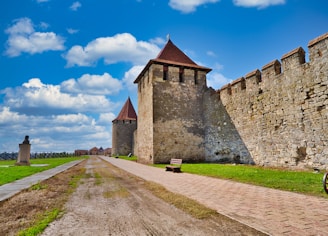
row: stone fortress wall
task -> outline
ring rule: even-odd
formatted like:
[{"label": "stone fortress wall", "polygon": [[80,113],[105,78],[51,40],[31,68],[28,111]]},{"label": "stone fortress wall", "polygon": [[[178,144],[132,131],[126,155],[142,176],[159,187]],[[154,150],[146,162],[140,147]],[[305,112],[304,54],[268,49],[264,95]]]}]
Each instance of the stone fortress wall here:
[{"label": "stone fortress wall", "polygon": [[[305,61],[305,51],[300,47],[284,55],[280,61],[275,60],[262,67],[262,71],[256,70],[224,86],[216,92],[218,99],[212,92],[205,101],[205,108],[211,104],[207,109],[206,116],[211,117],[210,112],[215,113],[215,118],[209,118],[208,135],[205,142],[208,146],[207,157],[210,159],[216,156],[212,152],[229,154],[234,153],[234,157],[242,158],[250,154],[252,160],[256,165],[282,166],[296,168],[313,168],[328,169],[328,33],[308,42],[309,62]],[[229,125],[238,132],[230,132],[231,129],[223,128]],[[244,145],[247,149],[235,150]],[[219,130],[216,134],[212,130]],[[217,136],[222,135],[214,138],[211,133]],[[216,105],[213,99],[217,100]]]},{"label": "stone fortress wall", "polygon": [[[305,51],[300,47],[286,54],[280,60],[275,60],[266,65],[261,70],[256,70],[224,86],[216,91],[206,86],[206,75],[209,70],[194,64],[190,66],[179,62],[161,60],[161,56],[149,62],[143,71],[134,82],[138,84],[138,126],[134,136],[134,154],[138,156],[138,161],[148,163],[168,163],[171,158],[182,158],[184,162],[204,162],[241,163],[268,166],[280,166],[294,168],[313,168],[328,169],[328,33],[308,42],[309,62],[305,61]],[[170,41],[167,45],[173,47]]]}]

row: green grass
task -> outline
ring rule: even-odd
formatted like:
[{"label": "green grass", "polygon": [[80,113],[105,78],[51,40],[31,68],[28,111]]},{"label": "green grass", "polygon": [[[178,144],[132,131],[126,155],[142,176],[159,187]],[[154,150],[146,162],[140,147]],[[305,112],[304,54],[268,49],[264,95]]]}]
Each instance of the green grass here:
[{"label": "green grass", "polygon": [[70,187],[71,187],[69,191],[71,194],[71,191],[75,190],[78,186],[79,181],[85,176],[86,176],[86,170],[85,168],[81,168],[80,171],[82,173],[77,175],[71,176],[71,179],[69,183]]},{"label": "green grass", "polygon": [[[23,230],[19,231],[18,236],[36,236],[41,234],[45,229],[48,225],[56,219],[61,217],[63,215],[64,209],[64,205],[66,201],[64,201],[60,203],[55,207],[48,206],[52,209],[37,216],[31,226]],[[78,185],[78,183],[85,175],[85,168],[81,168],[79,173],[75,175],[71,176],[71,178],[69,182],[69,187],[67,190],[67,197],[74,192]],[[42,189],[47,187],[47,185],[43,185],[40,183],[37,184],[31,187],[32,190],[37,190],[39,189],[34,189],[34,187],[38,188],[39,185]]]},{"label": "green grass", "polygon": [[69,157],[65,158],[52,158],[36,159],[32,159],[30,160],[31,164],[50,164],[47,166],[38,167],[36,166],[15,166],[15,164],[16,160],[8,161],[0,161],[0,166],[6,165],[10,165],[10,167],[0,167],[0,186],[4,184],[12,182],[34,174],[42,171],[47,170],[66,163],[83,158],[86,158],[84,157]]},{"label": "green grass", "polygon": [[[217,164],[191,164],[183,163],[181,168],[182,172],[214,177],[216,178],[227,179],[240,182],[272,188],[318,196],[324,197],[328,197],[323,189],[322,184],[323,173],[315,173],[308,171],[295,171],[273,168],[267,168],[255,166],[243,165]],[[164,168],[166,164],[157,164],[153,166]]]},{"label": "green grass", "polygon": [[38,183],[30,187],[31,190],[39,190],[46,189],[48,186],[45,184],[43,184],[39,181]]},{"label": "green grass", "polygon": [[95,173],[95,177],[96,181],[95,179],[95,185],[101,185],[103,182],[102,177],[99,173]]},{"label": "green grass", "polygon": [[216,214],[216,211],[208,208],[191,199],[179,194],[170,192],[168,191],[162,186],[156,183],[152,182],[145,182],[145,187],[151,191],[154,195],[169,203],[186,212],[198,219],[205,219],[210,217],[211,216]]},{"label": "green grass", "polygon": [[104,192],[103,195],[106,198],[125,198],[129,196],[130,196],[130,192],[125,188],[121,186],[116,187],[118,188],[112,189],[109,191]]},{"label": "green grass", "polygon": [[38,235],[44,231],[44,230],[49,224],[50,223],[56,219],[60,212],[58,209],[54,209],[51,211],[49,211],[44,214],[45,215],[40,216],[40,219],[31,227],[26,230],[20,231],[18,234],[18,236],[34,236]]}]

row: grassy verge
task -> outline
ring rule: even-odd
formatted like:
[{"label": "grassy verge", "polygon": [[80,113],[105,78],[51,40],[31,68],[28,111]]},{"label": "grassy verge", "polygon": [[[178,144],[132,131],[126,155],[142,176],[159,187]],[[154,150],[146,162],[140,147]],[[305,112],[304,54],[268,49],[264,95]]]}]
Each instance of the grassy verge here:
[{"label": "grassy verge", "polygon": [[48,225],[50,223],[56,219],[60,212],[58,209],[54,209],[51,211],[47,211],[44,215],[40,216],[39,220],[35,223],[35,225],[31,227],[26,230],[20,231],[18,234],[18,236],[33,236],[38,235],[44,231],[44,230]]},{"label": "grassy verge", "polygon": [[[41,209],[39,211],[44,212],[38,214],[34,219],[33,223],[29,225],[29,227],[25,229],[18,232],[17,236],[33,236],[40,235],[50,223],[56,219],[61,217],[63,215],[64,205],[68,198],[74,191],[76,189],[81,178],[85,177],[85,170],[83,167],[73,174],[75,175],[67,176],[71,178],[66,179],[67,183],[61,182],[59,183],[65,186],[61,189],[62,193],[55,197],[52,203]],[[39,183],[30,188],[30,190],[39,191],[46,188],[40,188],[37,186],[49,186],[45,184]]]},{"label": "grassy verge", "polygon": [[158,184],[151,182],[145,182],[145,187],[149,190],[156,196],[168,203],[171,204],[187,213],[198,219],[206,219],[217,214],[216,211],[208,208],[191,199],[179,194],[174,193],[167,190],[165,188]]},{"label": "grassy verge", "polygon": [[9,161],[0,161],[0,166],[3,166],[8,165],[11,167],[0,167],[0,186],[4,184],[9,183],[34,174],[40,172],[44,171],[69,162],[80,159],[87,158],[85,157],[70,157],[66,158],[55,158],[35,159],[31,159],[31,164],[49,164],[46,166],[15,166],[15,160]]},{"label": "grassy verge", "polygon": [[[192,164],[184,163],[181,169],[183,172],[231,180],[272,188],[307,194],[324,197],[328,195],[323,191],[322,182],[323,173],[315,173],[308,171],[294,171],[285,169],[269,168],[256,166],[242,165],[218,164],[209,164],[205,163],[197,164]],[[165,164],[157,164],[153,166],[164,168]]]}]

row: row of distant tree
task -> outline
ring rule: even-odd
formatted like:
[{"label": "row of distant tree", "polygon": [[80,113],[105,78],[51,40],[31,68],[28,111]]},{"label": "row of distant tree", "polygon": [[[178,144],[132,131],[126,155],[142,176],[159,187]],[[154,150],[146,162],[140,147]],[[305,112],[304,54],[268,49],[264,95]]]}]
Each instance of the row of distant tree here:
[{"label": "row of distant tree", "polygon": [[[73,156],[75,155],[74,153],[62,152],[58,153],[54,152],[40,152],[38,153],[31,153],[30,156],[31,159],[44,158],[48,158],[65,157]],[[0,160],[16,160],[18,156],[18,152],[14,152],[10,153],[4,152],[5,153],[0,153]]]}]

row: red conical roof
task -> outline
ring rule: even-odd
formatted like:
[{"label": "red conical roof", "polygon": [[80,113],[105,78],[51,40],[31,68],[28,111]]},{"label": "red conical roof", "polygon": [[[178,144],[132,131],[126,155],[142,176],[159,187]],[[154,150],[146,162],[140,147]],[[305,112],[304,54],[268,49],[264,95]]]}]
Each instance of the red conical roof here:
[{"label": "red conical roof", "polygon": [[176,46],[174,45],[170,39],[169,39],[165,46],[164,47],[155,59],[150,60],[142,71],[138,76],[134,82],[134,83],[138,83],[144,74],[153,63],[171,65],[182,66],[186,68],[191,68],[199,70],[204,71],[207,73],[211,71],[211,69],[206,67],[200,66],[198,65],[193,61],[184,53]]},{"label": "red conical roof", "polygon": [[159,60],[163,60],[167,61],[172,62],[196,66],[198,65],[194,62],[185,54],[175,45],[174,45],[170,39],[169,39],[166,45],[165,46],[158,55],[155,61]]},{"label": "red conical roof", "polygon": [[128,98],[121,110],[118,116],[112,121],[121,120],[137,120],[137,116],[134,108],[130,99],[131,98]]}]

